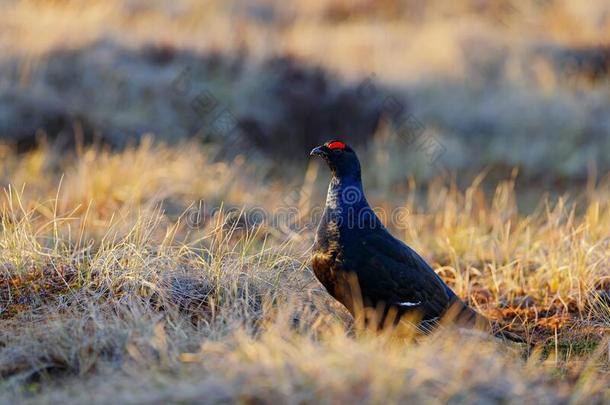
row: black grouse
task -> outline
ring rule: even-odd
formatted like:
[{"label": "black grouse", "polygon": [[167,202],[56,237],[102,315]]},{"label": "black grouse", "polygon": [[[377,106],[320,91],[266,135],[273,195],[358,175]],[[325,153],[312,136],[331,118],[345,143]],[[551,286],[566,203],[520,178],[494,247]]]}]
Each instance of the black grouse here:
[{"label": "black grouse", "polygon": [[312,265],[315,275],[333,297],[340,302],[355,316],[355,299],[365,307],[374,309],[383,315],[377,320],[383,322],[392,310],[396,321],[406,314],[411,314],[419,319],[419,326],[426,331],[447,313],[451,314],[452,319],[461,326],[476,327],[491,331],[489,321],[462,302],[425,261],[411,248],[391,235],[368,204],[363,191],[360,163],[354,151],[342,141],[330,141],[310,151],[311,155],[320,156],[326,161],[332,173],[324,213],[316,233],[312,257]]}]

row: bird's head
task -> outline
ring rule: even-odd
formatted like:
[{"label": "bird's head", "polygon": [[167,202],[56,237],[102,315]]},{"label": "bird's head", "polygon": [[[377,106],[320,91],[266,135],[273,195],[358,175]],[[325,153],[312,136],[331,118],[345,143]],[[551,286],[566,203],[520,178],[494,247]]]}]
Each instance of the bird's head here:
[{"label": "bird's head", "polygon": [[351,177],[355,179],[360,179],[361,171],[360,164],[357,156],[353,149],[343,142],[336,140],[331,140],[313,149],[310,154],[312,156],[320,156],[326,161],[334,176],[341,178]]}]

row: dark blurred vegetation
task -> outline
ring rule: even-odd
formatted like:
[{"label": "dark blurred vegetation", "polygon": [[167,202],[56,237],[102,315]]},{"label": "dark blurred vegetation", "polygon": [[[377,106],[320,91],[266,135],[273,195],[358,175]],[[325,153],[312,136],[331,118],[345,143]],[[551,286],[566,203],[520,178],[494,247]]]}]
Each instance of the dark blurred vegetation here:
[{"label": "dark blurred vegetation", "polygon": [[[116,1],[110,3],[59,1],[10,2],[3,6],[6,26],[0,46],[6,50],[0,58],[0,137],[26,151],[42,139],[55,139],[62,148],[81,142],[99,142],[120,148],[150,133],[170,143],[193,137],[217,146],[228,156],[254,151],[273,160],[304,162],[309,148],[329,138],[343,138],[371,151],[383,149],[396,167],[388,169],[394,182],[412,175],[425,179],[443,169],[473,173],[492,168],[492,172],[509,173],[513,167],[521,167],[521,177],[536,182],[580,182],[595,173],[605,174],[610,166],[609,46],[604,44],[608,30],[608,10],[601,1],[586,7],[552,0],[524,2],[460,1],[451,6],[440,2],[400,1],[323,1],[314,5],[303,2],[239,1],[201,5],[191,1],[170,2]],[[27,15],[37,7],[41,14],[41,27],[27,26]],[[588,35],[573,35],[575,20]],[[425,144],[432,140],[437,151],[427,154]],[[44,37],[46,31],[62,33]]]}]

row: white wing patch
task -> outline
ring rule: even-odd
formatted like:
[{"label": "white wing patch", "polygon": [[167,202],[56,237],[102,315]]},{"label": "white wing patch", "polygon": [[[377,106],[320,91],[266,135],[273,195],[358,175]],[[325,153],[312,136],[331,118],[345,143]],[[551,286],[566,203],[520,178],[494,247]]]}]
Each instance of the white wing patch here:
[{"label": "white wing patch", "polygon": [[417,301],[419,302],[401,302],[397,303],[398,306],[405,307],[410,307],[417,306],[421,304],[421,301]]}]

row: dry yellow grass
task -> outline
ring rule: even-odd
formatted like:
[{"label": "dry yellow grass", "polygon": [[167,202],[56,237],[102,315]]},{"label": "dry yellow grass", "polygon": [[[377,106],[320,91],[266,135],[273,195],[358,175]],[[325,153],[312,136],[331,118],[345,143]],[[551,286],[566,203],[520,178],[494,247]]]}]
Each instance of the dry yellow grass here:
[{"label": "dry yellow grass", "polygon": [[[38,402],[159,402],[278,401],[286,403],[360,401],[380,403],[414,400],[436,403],[510,400],[531,403],[608,401],[608,283],[610,263],[610,194],[607,185],[595,185],[584,195],[542,201],[539,208],[527,216],[518,211],[512,179],[500,184],[487,199],[477,179],[465,192],[436,181],[424,197],[413,183],[408,191],[390,192],[371,181],[370,198],[380,207],[406,206],[410,213],[402,223],[388,223],[397,233],[425,255],[458,293],[488,315],[507,323],[537,346],[533,352],[443,329],[428,338],[370,333],[353,324],[348,314],[325,293],[308,268],[308,250],[313,238],[309,229],[293,233],[264,223],[256,226],[218,212],[200,227],[189,227],[187,218],[197,200],[247,210],[256,204],[271,214],[282,206],[283,194],[292,189],[288,177],[269,177],[259,162],[214,163],[211,151],[192,144],[170,147],[148,143],[118,153],[88,148],[59,163],[52,147],[17,156],[5,150],[1,178],[6,185],[2,200],[2,229],[0,234],[2,327],[0,334],[0,368],[3,402],[17,399]],[[310,170],[311,210],[321,203],[324,179]]]}]

